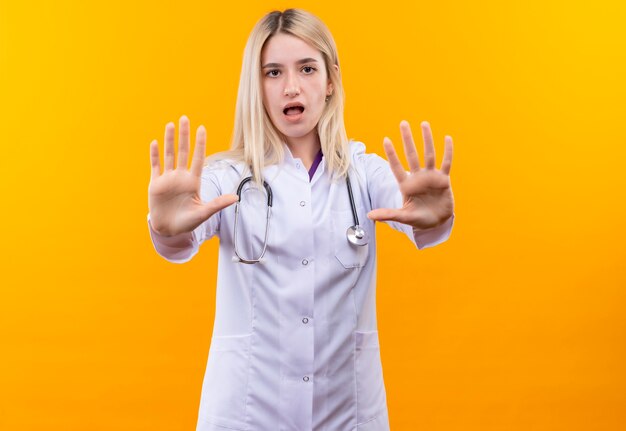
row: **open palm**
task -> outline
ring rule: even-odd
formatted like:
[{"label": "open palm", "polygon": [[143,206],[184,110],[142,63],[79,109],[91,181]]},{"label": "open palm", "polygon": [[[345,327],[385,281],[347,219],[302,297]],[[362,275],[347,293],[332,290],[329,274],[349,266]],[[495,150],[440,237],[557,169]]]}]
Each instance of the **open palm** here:
[{"label": "open palm", "polygon": [[452,216],[454,209],[454,201],[450,183],[450,172],[453,150],[452,138],[446,135],[443,161],[440,169],[435,169],[435,154],[432,135],[429,124],[423,121],[421,125],[424,142],[424,151],[425,167],[421,168],[409,123],[403,120],[400,125],[405,155],[409,164],[410,172],[405,171],[399,159],[392,143],[388,138],[384,138],[384,148],[393,173],[399,185],[403,198],[402,208],[394,209],[385,208],[372,210],[368,215],[370,219],[378,221],[395,221],[413,226],[417,230],[424,230],[436,227]]},{"label": "open palm", "polygon": [[205,157],[206,132],[203,126],[198,127],[196,135],[196,143],[190,171],[187,170],[189,147],[189,120],[184,116],[180,118],[179,149],[177,166],[174,170],[174,139],[175,127],[173,123],[167,123],[165,131],[164,160],[164,172],[160,172],[159,150],[157,141],[152,141],[150,148],[151,160],[151,178],[148,193],[151,226],[157,233],[167,236],[171,236],[186,232],[190,232],[215,213],[237,201],[237,195],[227,194],[218,197],[209,202],[203,202],[200,196],[201,173]]}]

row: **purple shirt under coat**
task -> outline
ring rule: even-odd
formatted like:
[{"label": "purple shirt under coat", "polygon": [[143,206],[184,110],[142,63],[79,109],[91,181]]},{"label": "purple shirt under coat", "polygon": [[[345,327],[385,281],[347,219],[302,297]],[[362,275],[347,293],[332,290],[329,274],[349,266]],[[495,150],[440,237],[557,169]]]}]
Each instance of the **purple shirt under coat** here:
[{"label": "purple shirt under coat", "polygon": [[316,170],[320,163],[323,157],[323,152],[322,154],[321,148],[320,150],[316,156],[308,172],[310,181],[313,177],[316,171]]}]

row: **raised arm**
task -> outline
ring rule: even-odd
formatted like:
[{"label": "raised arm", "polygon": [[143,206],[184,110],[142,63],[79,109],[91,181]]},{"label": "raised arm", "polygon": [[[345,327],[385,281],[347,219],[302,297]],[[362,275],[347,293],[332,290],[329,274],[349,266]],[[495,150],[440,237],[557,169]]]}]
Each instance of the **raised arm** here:
[{"label": "raised arm", "polygon": [[370,219],[378,221],[394,221],[412,226],[414,231],[420,231],[434,228],[442,224],[454,214],[454,200],[450,183],[450,168],[452,164],[452,138],[447,136],[440,170],[435,168],[435,150],[430,126],[426,121],[422,122],[422,133],[424,137],[424,151],[425,167],[421,168],[411,129],[408,122],[402,120],[400,127],[404,144],[404,150],[409,166],[409,172],[405,171],[392,143],[389,138],[385,138],[384,146],[390,166],[402,193],[402,208],[378,208],[371,211],[367,215]]},{"label": "raised arm", "polygon": [[150,151],[151,157],[151,179],[148,192],[148,201],[152,228],[162,236],[171,236],[191,232],[204,221],[220,210],[236,202],[237,195],[225,194],[205,203],[200,199],[200,184],[202,169],[205,157],[206,132],[204,126],[200,125],[197,130],[196,137],[196,144],[190,170],[187,169],[189,148],[189,120],[184,115],[180,120],[178,163],[174,169],[174,139],[175,127],[173,123],[167,123],[165,131],[164,169],[161,174],[158,141],[151,141]]},{"label": "raised arm", "polygon": [[[440,169],[435,168],[435,154],[432,135],[429,124],[425,122],[421,123],[424,142],[425,167],[421,169],[418,155],[408,122],[404,121],[399,124],[410,171],[405,171],[390,140],[385,138],[384,147],[390,166],[379,166],[375,186],[386,191],[378,194],[384,197],[373,202],[374,209],[368,213],[368,217],[373,220],[387,222],[400,230],[406,231],[410,227],[417,246],[421,248],[434,245],[444,241],[449,236],[454,217],[454,201],[449,177],[452,159],[453,146],[451,137],[446,136],[443,161]],[[389,168],[395,178],[395,187],[389,177]],[[391,189],[400,190],[400,196],[392,192]],[[379,207],[379,205],[389,205],[386,207]],[[398,226],[403,223],[404,227]]]},{"label": "raised arm", "polygon": [[204,222],[220,210],[236,202],[238,198],[236,194],[226,194],[219,196],[210,195],[209,200],[203,201],[200,194],[202,170],[205,157],[206,133],[204,126],[200,125],[196,133],[196,143],[191,168],[187,170],[189,147],[189,121],[185,115],[180,120],[178,163],[174,169],[174,141],[175,127],[173,123],[168,123],[165,128],[164,169],[161,173],[158,142],[152,141],[150,147],[151,169],[151,178],[148,191],[149,216],[148,221],[152,239],[158,252],[171,261],[185,261],[197,245],[194,241],[194,231]]}]

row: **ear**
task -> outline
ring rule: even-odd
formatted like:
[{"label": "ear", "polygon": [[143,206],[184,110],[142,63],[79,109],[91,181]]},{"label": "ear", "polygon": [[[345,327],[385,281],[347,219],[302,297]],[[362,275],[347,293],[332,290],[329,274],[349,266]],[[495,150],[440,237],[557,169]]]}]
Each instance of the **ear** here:
[{"label": "ear", "polygon": [[[333,89],[333,85],[329,78],[328,80],[327,91],[327,95],[332,95]],[[333,65],[333,66],[338,73],[339,69],[337,65]]]}]

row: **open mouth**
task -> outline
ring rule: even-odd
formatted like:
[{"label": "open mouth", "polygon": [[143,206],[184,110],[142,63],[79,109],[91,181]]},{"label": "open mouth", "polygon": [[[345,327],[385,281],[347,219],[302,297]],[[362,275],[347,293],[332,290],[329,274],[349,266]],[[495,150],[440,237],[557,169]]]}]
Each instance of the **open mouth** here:
[{"label": "open mouth", "polygon": [[289,116],[302,114],[304,111],[304,107],[302,106],[292,106],[284,109],[283,112],[285,115]]}]

